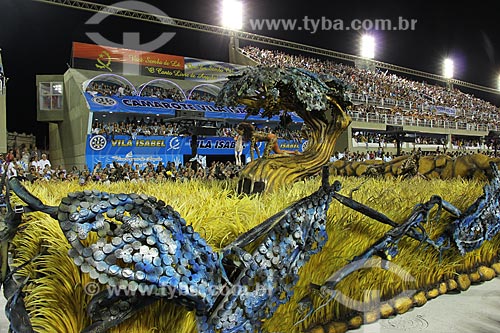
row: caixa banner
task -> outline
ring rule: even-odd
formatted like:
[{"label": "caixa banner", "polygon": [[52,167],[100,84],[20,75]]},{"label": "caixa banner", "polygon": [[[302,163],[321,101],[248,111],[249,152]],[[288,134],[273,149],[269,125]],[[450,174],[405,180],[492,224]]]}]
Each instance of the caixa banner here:
[{"label": "caixa banner", "polygon": [[[121,164],[127,163],[137,165],[143,169],[149,161],[156,166],[161,160],[164,164],[170,161],[176,163],[176,165],[183,164],[184,156],[188,155],[192,155],[190,136],[138,136],[134,138],[126,135],[88,135],[86,151],[86,164],[91,171],[97,162],[101,162],[104,167],[107,164],[111,164],[115,161]],[[230,137],[197,137],[197,154],[203,156],[219,156],[223,155],[234,156],[235,146],[235,140]],[[304,151],[307,144],[306,140],[299,141],[287,140],[277,140],[281,149],[292,151]],[[249,144],[244,144],[243,155],[249,156]],[[263,152],[265,143],[260,141],[259,146],[260,151]]]}]

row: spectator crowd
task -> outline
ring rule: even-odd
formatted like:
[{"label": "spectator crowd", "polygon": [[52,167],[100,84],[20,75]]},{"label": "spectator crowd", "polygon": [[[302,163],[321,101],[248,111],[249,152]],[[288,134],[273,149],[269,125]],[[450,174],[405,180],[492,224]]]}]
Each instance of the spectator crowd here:
[{"label": "spectator crowd", "polygon": [[[125,96],[138,96],[162,99],[168,99],[179,102],[187,99],[186,93],[178,87],[173,86],[171,87],[166,86],[169,82],[161,82],[140,87],[139,92],[131,85],[103,79],[101,80],[91,81],[86,88],[86,92],[94,96],[116,96],[120,97]],[[217,96],[211,93],[199,90],[194,90],[190,92],[189,100],[193,100],[209,102],[214,102]]]},{"label": "spectator crowd", "polygon": [[[126,119],[120,122],[107,122],[98,120],[94,120],[92,126],[91,133],[95,135],[104,135],[112,137],[115,135],[127,135],[134,139],[138,136],[171,136],[190,135],[190,129],[188,125],[183,124],[176,122],[168,122],[164,119],[147,117],[126,117]],[[267,125],[258,127],[258,131],[269,132],[273,132],[279,138],[289,140],[293,140],[299,142],[302,138],[302,130],[294,130],[281,126],[277,126],[273,127]],[[221,137],[234,137],[237,135],[236,128],[238,123],[218,122],[212,123],[216,128],[216,136]]]},{"label": "spectator crowd", "polygon": [[30,151],[26,146],[20,149],[10,149],[8,153],[0,155],[0,177],[4,174],[9,178],[15,177],[33,182],[40,182],[57,180],[62,181],[71,181],[76,180],[83,184],[91,181],[105,183],[117,181],[129,181],[134,182],[167,180],[174,181],[181,181],[189,179],[196,179],[219,180],[230,179],[238,175],[240,168],[230,161],[226,162],[216,161],[207,167],[204,163],[199,163],[195,160],[176,165],[172,161],[165,164],[161,161],[155,165],[149,161],[143,168],[134,162],[121,164],[117,162],[104,165],[99,161],[91,170],[85,164],[82,169],[75,166],[68,170],[61,165],[53,166],[46,153],[41,153],[36,147]]},{"label": "spectator crowd", "polygon": [[463,92],[456,88],[450,88],[424,82],[418,82],[381,70],[368,70],[332,61],[299,55],[287,54],[279,51],[262,49],[251,46],[244,47],[242,52],[263,66],[286,67],[299,67],[323,75],[331,75],[340,79],[347,85],[350,99],[360,106],[355,110],[362,113],[370,112],[370,107],[374,105],[378,107],[371,107],[372,112],[409,116],[414,119],[444,121],[448,120],[473,124],[500,125],[498,107],[489,102]]},{"label": "spectator crowd", "polygon": [[[76,181],[83,185],[89,182],[94,182],[107,184],[118,181],[142,182],[185,181],[192,179],[209,180],[226,180],[238,177],[243,166],[238,166],[232,161],[214,161],[208,166],[203,162],[193,159],[183,164],[176,164],[172,162],[154,164],[148,161],[143,168],[134,162],[121,164],[116,162],[104,165],[98,161],[91,170],[85,165],[81,168],[74,166],[68,170],[60,165],[54,167],[48,158],[47,154],[39,151],[36,147],[31,150],[25,147],[21,149],[10,149],[7,154],[0,154],[0,177],[5,173],[8,178],[15,177],[21,180],[33,182],[60,181]],[[360,152],[347,150],[335,152],[329,162],[333,162],[338,160],[353,161],[380,160],[387,162],[391,161],[396,155],[384,151],[384,147],[378,147],[377,149]],[[415,150],[421,155],[433,155],[446,154],[451,157],[481,152],[492,157],[495,153],[491,151],[469,150],[450,151],[438,148],[434,151],[423,151],[419,148]],[[408,150],[402,154],[412,154]]]}]

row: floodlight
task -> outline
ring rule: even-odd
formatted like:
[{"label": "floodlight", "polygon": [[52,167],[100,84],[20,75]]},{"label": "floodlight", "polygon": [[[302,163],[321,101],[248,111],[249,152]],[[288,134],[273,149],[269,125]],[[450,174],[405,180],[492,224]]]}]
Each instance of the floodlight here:
[{"label": "floodlight", "polygon": [[235,0],[223,0],[222,5],[222,25],[227,28],[234,30],[238,30],[242,29],[243,23],[243,6],[241,1]]},{"label": "floodlight", "polygon": [[373,36],[369,35],[363,35],[361,39],[361,57],[371,59],[373,59],[375,54],[375,39]]},{"label": "floodlight", "polygon": [[444,78],[449,79],[453,78],[454,74],[454,63],[452,59],[446,58],[443,63],[443,74]]}]

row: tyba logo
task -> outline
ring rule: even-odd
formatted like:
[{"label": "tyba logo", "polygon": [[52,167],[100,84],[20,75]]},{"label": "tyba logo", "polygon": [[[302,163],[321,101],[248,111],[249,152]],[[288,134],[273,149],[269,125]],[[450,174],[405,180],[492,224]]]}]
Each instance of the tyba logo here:
[{"label": "tyba logo", "polygon": [[[122,1],[106,7],[91,17],[85,24],[90,25],[97,25],[99,24],[110,15],[119,15],[120,12],[129,11],[137,12],[142,15],[151,16],[161,23],[167,23],[171,24],[175,22],[160,9],[150,4],[139,1]],[[118,48],[126,48],[136,50],[142,50],[147,52],[156,50],[160,48],[170,41],[175,35],[175,33],[169,32],[165,32],[152,41],[142,44],[140,41],[140,32],[124,32],[122,44],[117,43],[110,41],[97,32],[87,32],[86,35],[95,43],[99,45],[105,45]]]}]

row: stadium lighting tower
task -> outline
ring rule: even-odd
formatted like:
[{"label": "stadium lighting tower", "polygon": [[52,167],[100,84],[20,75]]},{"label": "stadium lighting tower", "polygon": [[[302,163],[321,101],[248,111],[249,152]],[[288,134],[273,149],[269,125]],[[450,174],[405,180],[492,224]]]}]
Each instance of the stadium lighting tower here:
[{"label": "stadium lighting tower", "polygon": [[443,63],[443,74],[444,78],[448,79],[452,79],[454,75],[454,63],[452,59],[448,58],[446,58]]},{"label": "stadium lighting tower", "polygon": [[238,37],[236,31],[242,29],[243,25],[243,6],[241,0],[222,0],[222,24],[225,28],[230,30],[229,37],[230,35],[229,50],[229,61],[236,64],[239,45]]},{"label": "stadium lighting tower", "polygon": [[243,23],[243,6],[241,1],[235,0],[222,0],[222,24],[225,28],[233,30],[238,30],[242,29]]},{"label": "stadium lighting tower", "polygon": [[373,59],[375,56],[375,39],[373,36],[369,35],[363,35],[361,38],[361,44],[360,53],[361,57],[369,59]]}]

